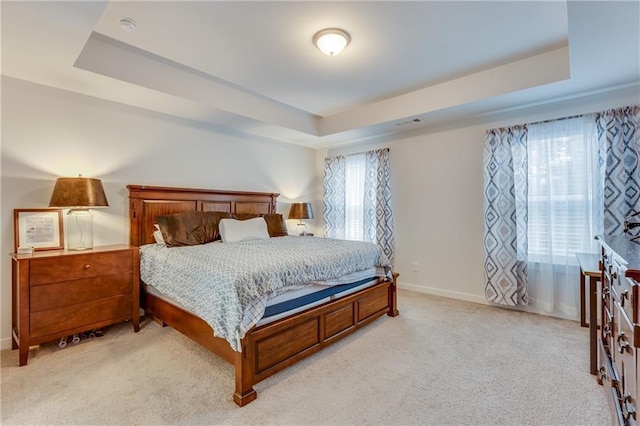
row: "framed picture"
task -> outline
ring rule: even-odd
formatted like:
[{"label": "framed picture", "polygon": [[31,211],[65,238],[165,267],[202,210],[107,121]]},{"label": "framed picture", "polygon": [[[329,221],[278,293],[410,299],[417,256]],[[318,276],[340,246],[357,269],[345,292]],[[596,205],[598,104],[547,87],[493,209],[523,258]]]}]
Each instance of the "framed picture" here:
[{"label": "framed picture", "polygon": [[37,251],[40,250],[64,249],[64,238],[62,209],[14,209],[14,250],[16,253],[18,248],[32,248]]}]

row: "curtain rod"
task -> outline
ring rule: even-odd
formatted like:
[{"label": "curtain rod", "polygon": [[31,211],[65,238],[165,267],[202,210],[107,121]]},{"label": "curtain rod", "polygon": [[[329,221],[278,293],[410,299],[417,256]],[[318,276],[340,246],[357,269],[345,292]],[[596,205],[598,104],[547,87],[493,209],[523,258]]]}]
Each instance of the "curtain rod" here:
[{"label": "curtain rod", "polygon": [[328,158],[341,157],[339,156],[345,157],[364,154],[371,152],[386,151],[390,152],[390,148],[386,147],[385,148],[375,149],[347,154],[337,154],[330,156],[325,157],[325,159]]},{"label": "curtain rod", "polygon": [[570,119],[582,117],[586,115],[593,115],[605,113],[611,111],[622,110],[626,108],[631,108],[635,111],[636,109],[640,108],[640,105],[636,104],[631,104],[633,105],[629,105],[621,107],[604,110],[605,111],[592,112],[564,117],[552,119],[538,121],[521,124],[517,124],[516,126],[521,126],[542,124],[556,121],[560,121]]},{"label": "curtain rod", "polygon": [[527,123],[523,124],[526,125],[534,125],[547,123],[557,121],[559,121],[571,119],[578,118],[588,114],[594,114],[592,113],[588,113],[586,114],[582,114],[564,117],[539,121]]}]

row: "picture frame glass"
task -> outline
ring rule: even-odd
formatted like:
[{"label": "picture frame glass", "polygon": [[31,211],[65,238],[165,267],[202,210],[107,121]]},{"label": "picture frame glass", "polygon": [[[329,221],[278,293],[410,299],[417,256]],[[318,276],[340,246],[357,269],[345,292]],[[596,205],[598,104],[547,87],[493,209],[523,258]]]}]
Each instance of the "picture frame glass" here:
[{"label": "picture frame glass", "polygon": [[51,250],[64,248],[64,239],[62,209],[14,209],[14,232],[15,236],[14,247],[15,252],[19,248],[33,248],[33,250]]}]

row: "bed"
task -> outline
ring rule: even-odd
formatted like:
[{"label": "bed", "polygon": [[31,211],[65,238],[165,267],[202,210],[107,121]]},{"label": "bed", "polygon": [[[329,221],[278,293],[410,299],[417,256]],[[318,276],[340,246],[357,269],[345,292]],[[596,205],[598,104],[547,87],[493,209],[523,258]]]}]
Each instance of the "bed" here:
[{"label": "bed", "polygon": [[[351,289],[320,300],[311,307],[290,314],[285,312],[250,328],[239,342],[235,351],[229,341],[215,335],[212,327],[201,317],[168,298],[163,297],[141,281],[141,303],[146,315],[163,325],[172,327],[235,366],[235,391],[232,398],[238,406],[246,405],[256,398],[255,384],[302,359],[316,352],[384,315],[393,317],[398,316],[396,290],[397,273],[393,273],[389,278],[380,278],[363,286],[353,285]],[[273,214],[276,210],[277,193],[227,191],[135,185],[127,185],[129,192],[130,244],[140,247],[154,243],[153,233],[159,216],[191,211],[202,212],[226,212],[234,214]],[[291,237],[309,239],[316,237]]]}]

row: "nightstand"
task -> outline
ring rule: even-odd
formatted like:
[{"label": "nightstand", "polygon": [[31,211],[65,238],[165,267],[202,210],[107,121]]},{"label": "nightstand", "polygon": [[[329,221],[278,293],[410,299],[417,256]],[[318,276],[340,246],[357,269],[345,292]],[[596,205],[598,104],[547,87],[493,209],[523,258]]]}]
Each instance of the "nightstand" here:
[{"label": "nightstand", "polygon": [[131,319],[135,333],[139,330],[139,247],[126,245],[97,246],[90,250],[78,251],[57,250],[47,251],[38,251],[31,255],[12,254],[12,349],[19,349],[19,366],[26,365],[30,346]]}]

